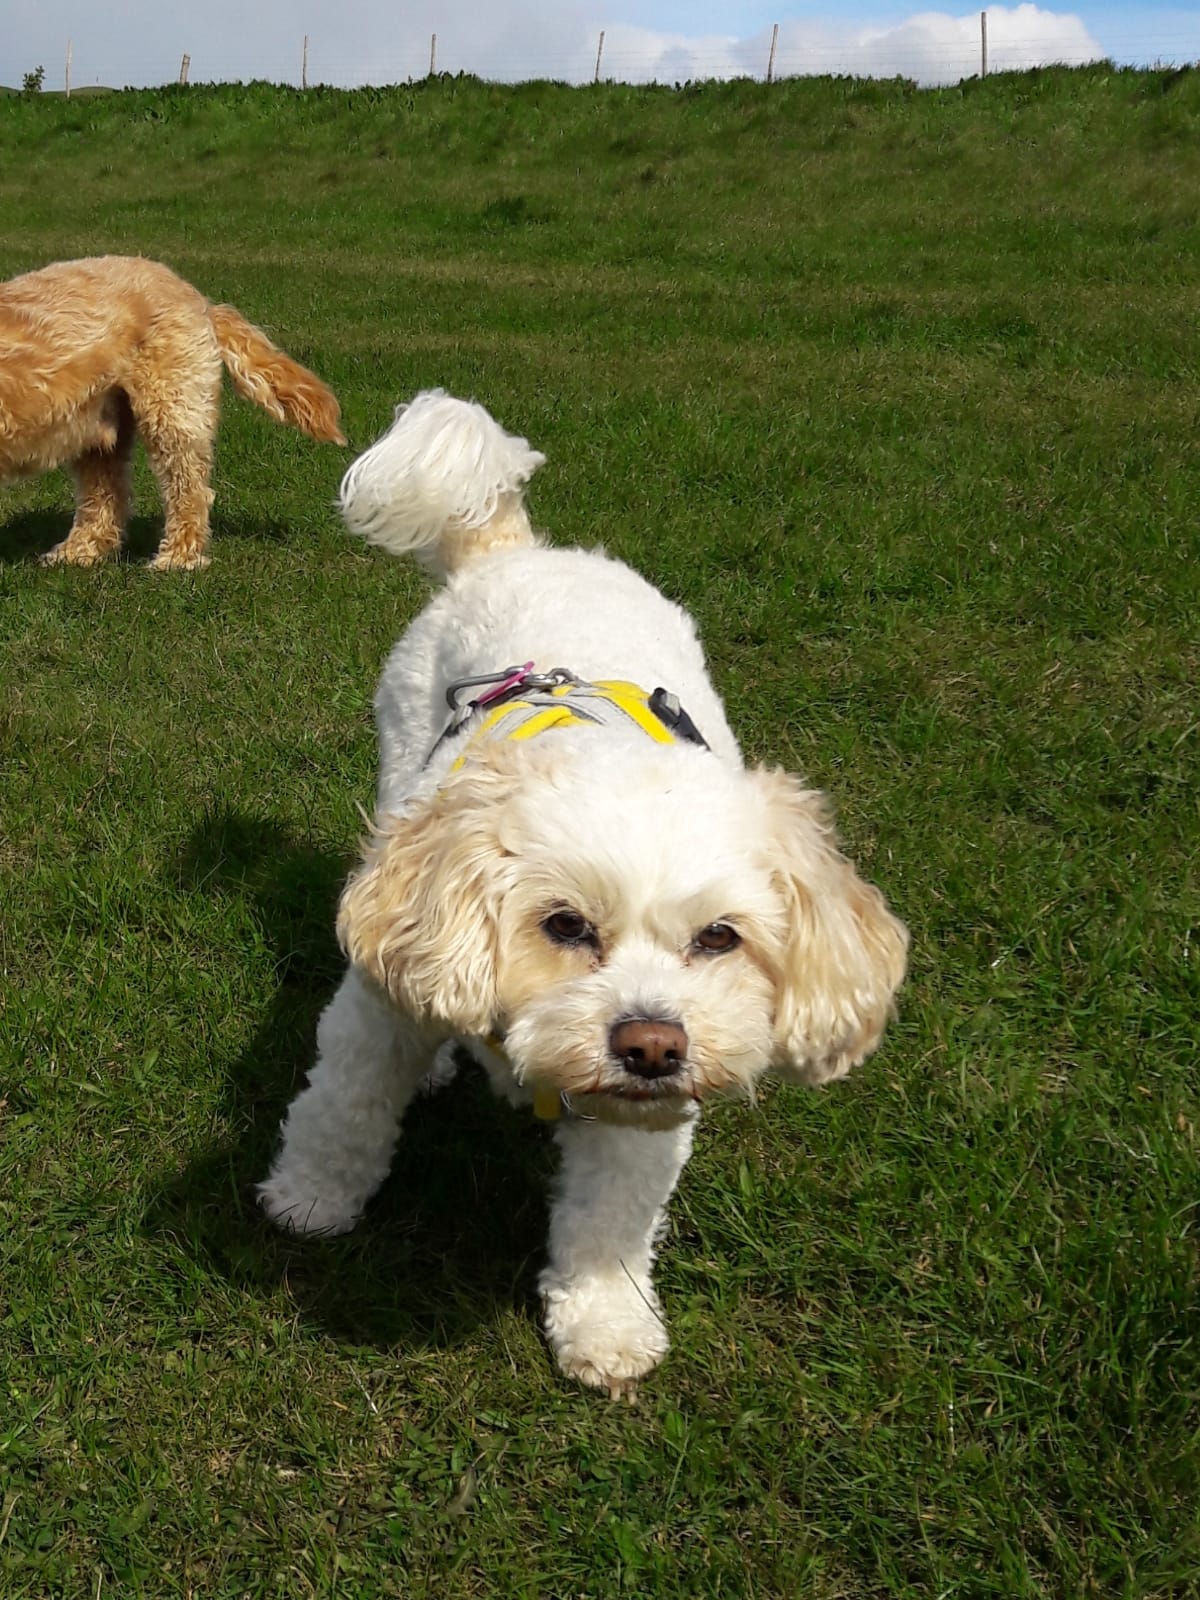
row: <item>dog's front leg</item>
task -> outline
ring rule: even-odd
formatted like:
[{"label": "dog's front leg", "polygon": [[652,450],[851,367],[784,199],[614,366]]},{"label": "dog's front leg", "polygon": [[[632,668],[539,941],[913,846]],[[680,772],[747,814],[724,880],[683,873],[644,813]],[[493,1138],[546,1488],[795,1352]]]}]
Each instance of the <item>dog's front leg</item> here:
[{"label": "dog's front leg", "polygon": [[382,993],[351,967],[318,1024],[318,1057],[307,1086],[294,1100],[282,1124],[282,1144],[268,1178],[256,1187],[265,1214],[280,1226],[295,1232],[337,1234],[349,1231],[359,1219],[364,1204],[385,1179],[399,1131],[400,1118],[430,1065],[434,1042],[389,1003]]},{"label": "dog's front leg", "polygon": [[665,1207],[691,1150],[695,1119],[688,1119],[673,1129],[654,1131],[582,1120],[565,1122],[556,1130],[563,1161],[551,1214],[548,1264],[539,1278],[546,1335],[564,1373],[616,1396],[633,1394],[637,1379],[655,1368],[669,1349],[669,1340],[651,1275],[654,1246],[665,1226]]}]

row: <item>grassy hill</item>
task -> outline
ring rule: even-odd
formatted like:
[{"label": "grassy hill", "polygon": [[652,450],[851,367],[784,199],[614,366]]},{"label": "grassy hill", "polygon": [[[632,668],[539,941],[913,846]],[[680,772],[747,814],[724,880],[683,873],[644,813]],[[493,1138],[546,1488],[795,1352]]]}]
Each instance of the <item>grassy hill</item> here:
[{"label": "grassy hill", "polygon": [[[61,474],[0,489],[0,1594],[23,1596],[728,1596],[739,1600],[1119,1596],[1163,1600],[1198,1593],[1196,1016],[1200,993],[1196,556],[1200,77],[1099,68],[993,78],[942,91],[839,79],[654,88],[491,87],[465,78],[354,92],[251,86],[0,100],[0,277],[61,257],[119,251],[159,257],[260,323],[339,390],[352,448],[317,447],[228,394],[218,450],[213,568],[194,579],[151,575],[135,558],[91,574],[36,566],[70,520]],[[913,927],[912,971],[883,1050],[843,1085],[713,1111],[676,1200],[659,1276],[675,1348],[631,1410],[561,1384],[540,1344],[533,1301],[551,1156],[543,1133],[464,1080],[415,1113],[388,1187],[350,1239],[297,1245],[266,1230],[248,1200],[340,970],[331,917],[374,787],[371,699],[381,659],[425,592],[417,574],[348,540],[332,511],[339,474],[416,388],[474,394],[549,456],[532,495],[536,519],[562,540],[603,541],[694,611],[748,756],[802,770],[834,796],[851,852]],[[157,495],[141,466],[134,557],[157,539]]]},{"label": "grassy hill", "polygon": [[[72,90],[70,99],[84,99],[118,92],[112,86],[92,85],[79,85]],[[68,96],[64,90],[46,88],[38,91],[39,97],[66,100]],[[23,90],[0,85],[0,96],[8,96],[23,95]]]}]

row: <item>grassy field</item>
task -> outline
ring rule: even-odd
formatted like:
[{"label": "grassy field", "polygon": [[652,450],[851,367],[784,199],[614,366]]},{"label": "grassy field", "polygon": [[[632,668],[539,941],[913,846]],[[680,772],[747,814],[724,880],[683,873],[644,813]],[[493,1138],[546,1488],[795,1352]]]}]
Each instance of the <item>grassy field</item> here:
[{"label": "grassy field", "polygon": [[[1196,1034],[1199,996],[1197,287],[1200,276],[1200,76],[1100,69],[999,78],[938,92],[837,80],[653,90],[488,87],[465,79],[354,93],[231,87],[0,102],[0,277],[58,258],[107,251],[155,255],[264,325],[342,395],[351,450],[313,445],[229,394],[219,442],[213,568],[196,578],[149,574],[136,558],[93,573],[37,567],[70,516],[61,474],[0,491],[0,1596],[489,1600],[705,1596],[766,1600],[1200,1595],[1200,1403]],[[302,1245],[268,1231],[248,1200],[340,969],[331,914],[373,791],[372,691],[384,653],[424,593],[414,572],[347,539],[331,505],[340,472],[414,389],[435,383],[477,397],[548,453],[533,511],[562,540],[603,541],[694,610],[749,756],[801,769],[834,795],[851,850],[913,928],[912,972],[884,1050],[845,1084],[713,1111],[682,1183],[659,1275],[675,1349],[631,1410],[560,1382],[540,1341],[532,1292],[544,1231],[545,1134],[465,1080],[413,1115],[395,1175],[353,1237]],[[140,465],[134,556],[157,539],[157,495]]]}]

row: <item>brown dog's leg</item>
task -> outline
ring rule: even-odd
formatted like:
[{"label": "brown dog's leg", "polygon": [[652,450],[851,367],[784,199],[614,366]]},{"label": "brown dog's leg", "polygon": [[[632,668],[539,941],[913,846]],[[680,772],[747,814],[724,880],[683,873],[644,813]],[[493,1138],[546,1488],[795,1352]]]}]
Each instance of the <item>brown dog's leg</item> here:
[{"label": "brown dog's leg", "polygon": [[69,465],[75,488],[75,516],[68,537],[42,556],[43,564],[72,564],[88,566],[100,563],[119,550],[131,506],[132,492],[131,458],[136,427],[127,401],[123,395],[113,399],[112,432],[113,446],[85,451]]},{"label": "brown dog's leg", "polygon": [[161,487],[165,509],[165,532],[157,553],[149,565],[156,570],[189,570],[207,567],[210,559],[207,553],[210,534],[209,511],[213,498],[209,484],[212,458],[211,445],[175,435],[152,435],[146,430],[144,436],[149,458]]},{"label": "brown dog's leg", "polygon": [[143,363],[129,373],[129,391],[138,427],[163,496],[166,527],[158,552],[150,564],[154,570],[196,569],[208,566],[209,512],[213,497],[209,484],[218,416],[221,374],[220,358],[204,305],[196,296],[200,310],[185,317],[159,322],[154,350],[147,349]]}]

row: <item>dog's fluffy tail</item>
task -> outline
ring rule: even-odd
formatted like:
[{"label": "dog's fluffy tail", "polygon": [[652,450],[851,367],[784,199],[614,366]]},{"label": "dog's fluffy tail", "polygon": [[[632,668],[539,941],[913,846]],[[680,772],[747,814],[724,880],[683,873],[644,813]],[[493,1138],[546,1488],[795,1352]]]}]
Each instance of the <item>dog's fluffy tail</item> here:
[{"label": "dog's fluffy tail", "polygon": [[472,558],[502,547],[537,545],[523,501],[524,487],[545,458],[523,439],[507,434],[481,405],[457,399],[440,390],[427,390],[396,410],[393,426],[348,469],[341,484],[340,505],[349,530],[396,554],[411,553],[443,578]]},{"label": "dog's fluffy tail", "polygon": [[346,444],[346,440],[339,427],[340,407],[335,394],[312,373],[275,346],[262,331],[248,322],[235,308],[227,305],[211,305],[208,311],[223,361],[239,394],[263,407],[277,421],[290,423],[318,441]]}]

